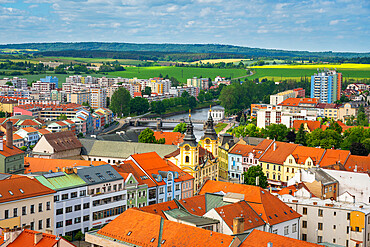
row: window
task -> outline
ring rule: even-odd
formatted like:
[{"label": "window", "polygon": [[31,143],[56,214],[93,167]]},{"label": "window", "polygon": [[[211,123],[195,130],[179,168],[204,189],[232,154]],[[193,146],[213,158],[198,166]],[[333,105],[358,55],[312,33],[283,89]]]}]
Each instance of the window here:
[{"label": "window", "polygon": [[5,210],[4,213],[4,218],[7,219],[9,218],[9,210]]},{"label": "window", "polygon": [[276,165],[273,165],[273,169],[275,172],[276,169]]},{"label": "window", "polygon": [[18,216],[18,212],[17,208],[14,208],[13,211],[13,217],[17,217]]},{"label": "window", "polygon": [[103,177],[101,173],[96,173],[96,174],[100,180],[106,180],[104,176]]},{"label": "window", "polygon": [[188,163],[189,163],[189,159],[190,161],[189,156],[185,156],[185,162]]},{"label": "window", "polygon": [[51,222],[50,218],[47,218],[46,221],[46,228],[50,228],[51,226]]},{"label": "window", "polygon": [[298,232],[297,231],[297,224],[293,224],[292,227],[292,233]]},{"label": "window", "polygon": [[34,230],[34,222],[30,222],[30,226],[31,230]]},{"label": "window", "polygon": [[60,201],[59,200],[59,195],[55,195],[57,196],[54,196],[54,202]]},{"label": "window", "polygon": [[302,221],[302,228],[307,228],[307,221]]},{"label": "window", "polygon": [[76,198],[77,196],[77,192],[73,192],[72,194],[71,192],[71,198]]},{"label": "window", "polygon": [[276,229],[271,232],[274,234],[278,234],[278,230]]},{"label": "window", "polygon": [[358,232],[359,232],[359,227],[355,227],[355,231]]},{"label": "window", "polygon": [[303,241],[307,241],[307,234],[302,234],[302,239]]},{"label": "window", "polygon": [[180,190],[180,185],[178,184],[175,185],[175,189],[176,191]]},{"label": "window", "polygon": [[333,215],[336,216],[336,212],[334,210]]},{"label": "window", "polygon": [[348,235],[350,231],[350,227],[348,226],[347,226],[347,233]]},{"label": "window", "polygon": [[79,204],[74,206],[74,211],[80,211],[81,209],[81,205]]},{"label": "window", "polygon": [[159,191],[159,194],[163,194],[164,192],[164,190],[162,186]]},{"label": "window", "polygon": [[56,210],[56,215],[60,215],[63,214],[63,208],[59,209]]},{"label": "window", "polygon": [[318,236],[317,238],[317,242],[320,243],[322,242],[322,236]]},{"label": "window", "polygon": [[66,213],[68,213],[72,212],[72,206],[68,206],[70,207],[66,207]]},{"label": "window", "polygon": [[86,209],[90,207],[89,203],[84,203],[83,205],[83,209]]},{"label": "window", "polygon": [[347,213],[347,220],[350,220],[350,213]]},{"label": "window", "polygon": [[49,200],[46,204],[46,210],[50,210],[51,208],[51,204]]},{"label": "window", "polygon": [[318,230],[323,230],[323,223],[318,223]]},{"label": "window", "polygon": [[269,169],[269,164],[266,164],[266,169]]},{"label": "window", "polygon": [[66,220],[66,224],[65,222],[66,226],[72,225],[72,219],[70,219]]},{"label": "window", "polygon": [[319,217],[323,217],[323,210],[322,209],[318,209],[318,215]]},{"label": "window", "polygon": [[38,223],[38,229],[41,230],[42,228],[42,220],[39,220]]},{"label": "window", "polygon": [[95,182],[95,180],[90,177],[92,176],[87,175],[83,176],[90,182]]},{"label": "window", "polygon": [[83,215],[83,221],[86,222],[84,221],[89,221],[89,215],[85,215],[84,217]]},{"label": "window", "polygon": [[307,208],[305,207],[303,207],[303,212],[302,213],[303,215],[307,215]]},{"label": "window", "polygon": [[287,172],[289,172],[289,168],[287,168]]},{"label": "window", "polygon": [[60,228],[63,227],[63,222],[61,221],[56,223],[56,228]]},{"label": "window", "polygon": [[284,229],[284,235],[288,235],[289,233],[289,226],[285,226]]},{"label": "window", "polygon": [[81,217],[78,217],[74,219],[74,223],[77,224],[75,223],[80,223],[81,221]]},{"label": "window", "polygon": [[39,203],[38,208],[38,212],[42,212],[43,211],[42,204],[43,203]]},{"label": "window", "polygon": [[68,199],[68,194],[63,194],[62,196],[62,200],[64,200]]},{"label": "window", "polygon": [[26,206],[23,206],[22,209],[22,215],[26,215],[27,214],[26,211],[27,210]]},{"label": "window", "polygon": [[86,194],[86,190],[82,190],[81,192],[80,190],[80,196],[85,196]]},{"label": "window", "polygon": [[30,213],[33,214],[35,213],[35,205],[31,205],[30,208]]}]

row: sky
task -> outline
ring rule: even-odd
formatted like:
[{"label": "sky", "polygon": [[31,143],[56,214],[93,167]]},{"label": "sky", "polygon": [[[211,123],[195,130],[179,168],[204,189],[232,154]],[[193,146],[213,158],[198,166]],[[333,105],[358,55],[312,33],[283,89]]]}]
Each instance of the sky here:
[{"label": "sky", "polygon": [[370,0],[293,0],[289,1],[269,0],[114,0],[0,0],[0,43],[53,42],[76,42],[91,41],[145,43],[199,43],[226,44],[262,48],[293,50],[324,51],[343,51],[370,52]]}]

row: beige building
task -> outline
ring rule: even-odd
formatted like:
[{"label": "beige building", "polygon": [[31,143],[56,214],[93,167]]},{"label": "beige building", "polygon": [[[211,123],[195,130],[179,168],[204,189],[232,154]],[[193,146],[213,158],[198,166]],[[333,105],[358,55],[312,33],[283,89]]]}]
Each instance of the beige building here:
[{"label": "beige building", "polygon": [[338,113],[338,119],[344,122],[349,118],[352,116],[356,116],[358,108],[353,106],[351,103],[345,103],[345,104],[340,107],[339,106]]},{"label": "beige building", "polygon": [[23,227],[29,225],[31,229],[44,232],[48,229],[52,231],[54,223],[54,207],[53,198],[55,191],[44,186],[35,179],[17,175],[13,175],[1,174],[0,187],[0,228],[12,228]]},{"label": "beige building", "polygon": [[101,88],[91,88],[90,91],[90,104],[91,108],[95,109],[103,107],[104,109],[106,106],[106,102],[107,94],[105,89]]},{"label": "beige building", "polygon": [[90,103],[90,94],[89,92],[85,90],[80,90],[82,91],[79,91],[67,94],[67,102],[72,103],[78,104],[81,105],[86,102],[89,103]]}]

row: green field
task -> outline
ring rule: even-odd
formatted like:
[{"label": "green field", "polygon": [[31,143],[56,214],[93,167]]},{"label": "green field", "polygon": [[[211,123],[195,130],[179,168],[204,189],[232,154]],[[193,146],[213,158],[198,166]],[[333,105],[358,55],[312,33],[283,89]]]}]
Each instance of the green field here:
[{"label": "green field", "polygon": [[95,63],[112,62],[117,61],[121,64],[126,65],[136,65],[141,64],[144,62],[139,60],[126,59],[122,59],[102,58],[86,58],[66,57],[39,57],[32,60],[39,62],[38,61],[48,62],[51,61],[56,61],[66,63]]},{"label": "green field", "polygon": [[[260,78],[260,79],[264,78],[278,80],[291,79],[305,77],[311,77],[315,73],[317,73],[317,69],[310,68],[306,69],[296,68],[298,69],[290,68],[264,68],[258,67],[260,68],[252,68],[257,72],[253,76],[247,77],[250,79]],[[370,70],[362,69],[338,69],[337,71],[342,73],[344,79],[349,78],[357,79],[366,78],[370,78]]]},{"label": "green field", "polygon": [[179,67],[171,66],[156,66],[154,67],[127,67],[125,71],[110,72],[109,76],[131,78],[136,77],[140,79],[145,79],[154,77],[158,77],[161,73],[164,76],[174,77],[181,82],[186,82],[186,78],[199,77],[209,78],[213,79],[217,76],[234,78],[244,76],[247,74],[245,69],[229,69],[207,68]]}]

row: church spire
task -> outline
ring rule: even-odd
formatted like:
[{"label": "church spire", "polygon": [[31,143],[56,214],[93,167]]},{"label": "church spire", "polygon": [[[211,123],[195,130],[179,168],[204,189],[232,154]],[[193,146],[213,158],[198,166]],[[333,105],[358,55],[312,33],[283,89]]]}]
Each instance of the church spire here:
[{"label": "church spire", "polygon": [[211,139],[212,140],[217,140],[217,134],[213,126],[213,125],[212,110],[210,105],[209,115],[208,119],[206,123],[206,128],[204,136],[201,138],[204,139],[207,137]]},{"label": "church spire", "polygon": [[193,125],[191,119],[191,111],[189,108],[189,123],[187,124],[187,128],[184,139],[183,143],[181,143],[181,146],[185,144],[189,144],[191,146],[196,147],[197,145],[196,139],[193,130]]}]

